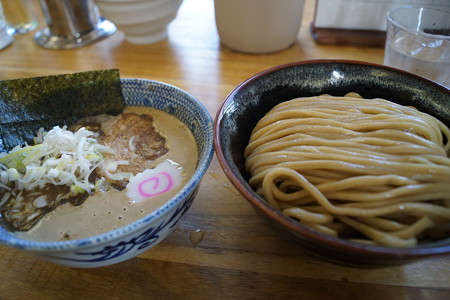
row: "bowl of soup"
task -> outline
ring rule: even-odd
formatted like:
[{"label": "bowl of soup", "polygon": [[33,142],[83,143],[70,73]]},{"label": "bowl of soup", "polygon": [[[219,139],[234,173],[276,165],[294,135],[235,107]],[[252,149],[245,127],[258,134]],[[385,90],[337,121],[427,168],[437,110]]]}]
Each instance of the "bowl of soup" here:
[{"label": "bowl of soup", "polygon": [[214,129],[216,155],[223,169],[231,182],[261,217],[269,223],[280,235],[299,245],[299,249],[330,262],[351,266],[368,267],[396,265],[450,253],[450,205],[447,187],[450,179],[449,158],[450,92],[446,87],[410,73],[381,65],[366,62],[335,60],[315,60],[296,62],[274,67],[259,73],[242,82],[227,96],[217,114]]},{"label": "bowl of soup", "polygon": [[[75,196],[66,201],[62,199],[57,207],[50,207],[57,197],[65,197],[54,185],[40,194],[29,192],[16,193],[11,201],[5,195],[9,192],[2,188],[2,223],[0,229],[0,244],[15,248],[49,262],[70,267],[87,268],[99,267],[122,262],[142,253],[157,245],[171,233],[189,209],[198,191],[200,183],[211,161],[213,154],[213,124],[210,115],[202,103],[186,92],[172,85],[151,80],[124,78],[121,83],[125,104],[123,112],[116,116],[102,115],[82,119],[70,128],[55,127],[47,132],[38,134],[36,139],[40,143],[29,153],[38,153],[43,147],[49,152],[58,146],[60,153],[47,159],[46,164],[49,169],[44,176],[54,176],[51,180],[60,182],[73,177],[63,166],[73,162],[69,169],[76,170],[87,168],[87,174],[70,186],[70,194]],[[33,176],[28,173],[30,179],[20,181],[22,185],[33,184],[39,187],[43,175]],[[2,176],[12,171],[3,167]],[[84,165],[90,162],[93,166],[91,171]],[[83,178],[91,180],[83,186]],[[87,193],[87,197],[75,197]],[[34,154],[26,156],[29,161]],[[101,162],[95,163],[102,156]]]}]

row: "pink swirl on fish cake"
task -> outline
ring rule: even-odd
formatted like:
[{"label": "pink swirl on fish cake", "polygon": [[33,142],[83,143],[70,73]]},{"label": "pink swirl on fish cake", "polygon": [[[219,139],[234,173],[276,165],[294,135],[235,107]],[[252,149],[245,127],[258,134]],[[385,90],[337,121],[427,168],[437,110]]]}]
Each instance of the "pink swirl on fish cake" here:
[{"label": "pink swirl on fish cake", "polygon": [[178,165],[169,161],[164,161],[158,165],[153,169],[147,169],[131,178],[126,188],[126,195],[130,198],[132,202],[137,202],[166,193],[180,185],[183,179],[182,170]]},{"label": "pink swirl on fish cake", "polygon": [[[165,172],[161,172],[156,174],[154,176],[149,178],[139,183],[138,190],[141,195],[145,197],[150,197],[158,195],[166,192],[173,188],[173,181],[172,177],[169,173]],[[149,186],[153,183],[153,186]]]}]

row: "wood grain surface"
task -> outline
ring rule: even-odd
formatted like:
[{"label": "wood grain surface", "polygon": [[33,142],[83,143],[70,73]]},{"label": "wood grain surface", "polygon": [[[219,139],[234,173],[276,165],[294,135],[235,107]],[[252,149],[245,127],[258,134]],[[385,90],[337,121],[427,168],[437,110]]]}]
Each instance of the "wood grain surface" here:
[{"label": "wood grain surface", "polygon": [[[0,246],[0,299],[378,299],[450,299],[450,256],[400,266],[376,269],[358,269],[331,264],[305,254],[295,245],[277,236],[276,232],[259,218],[244,198],[237,193],[214,158],[192,207],[177,229],[166,240],[138,257],[116,265],[95,269],[73,269],[43,262],[17,250]],[[66,50],[47,50],[36,45],[33,38],[35,31],[15,38],[13,44],[0,52],[0,80],[98,69],[119,68],[123,78],[143,78],[161,81],[177,86],[189,92],[205,105],[213,117],[227,94],[239,83],[258,72],[277,65],[300,60],[331,58],[351,59],[379,63],[383,62],[384,48],[316,44],[310,33],[310,26],[314,15],[315,1],[307,0],[302,26],[296,43],[287,50],[272,54],[254,55],[235,52],[221,45],[215,26],[213,0],[184,0],[176,20],[169,26],[169,39],[151,45],[134,45],[126,42],[121,31],[101,41],[78,49]],[[38,6],[35,11],[40,21],[39,30],[45,26]]]}]

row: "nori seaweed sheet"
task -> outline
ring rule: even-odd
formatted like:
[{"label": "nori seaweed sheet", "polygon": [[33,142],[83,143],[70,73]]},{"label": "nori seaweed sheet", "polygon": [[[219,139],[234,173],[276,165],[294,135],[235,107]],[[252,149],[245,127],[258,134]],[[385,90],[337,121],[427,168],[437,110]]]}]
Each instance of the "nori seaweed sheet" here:
[{"label": "nori seaweed sheet", "polygon": [[118,69],[100,70],[75,73],[18,79],[0,81],[0,153],[7,151],[17,145],[31,144],[33,138],[41,127],[48,130],[56,126],[71,125],[77,122],[80,118],[101,114],[107,114],[116,115],[123,111],[125,104],[120,81],[120,75]]}]

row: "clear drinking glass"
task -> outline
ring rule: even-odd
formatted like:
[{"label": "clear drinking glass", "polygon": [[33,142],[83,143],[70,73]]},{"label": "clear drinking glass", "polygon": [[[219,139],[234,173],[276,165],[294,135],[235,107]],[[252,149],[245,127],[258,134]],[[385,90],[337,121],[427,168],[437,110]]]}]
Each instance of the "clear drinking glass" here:
[{"label": "clear drinking glass", "polygon": [[10,35],[19,34],[23,34],[30,31],[34,30],[37,26],[37,21],[33,9],[33,5],[31,1],[27,0],[1,0],[3,7],[5,20],[8,25],[8,32]]},{"label": "clear drinking glass", "polygon": [[7,32],[7,25],[4,18],[3,11],[1,3],[0,4],[0,49],[2,49],[6,47],[12,43],[13,39]]},{"label": "clear drinking glass", "polygon": [[432,9],[420,7],[398,7],[388,12],[387,19],[387,37],[385,49],[384,64],[390,66],[405,70],[427,78],[448,86],[450,85],[450,13]]}]

